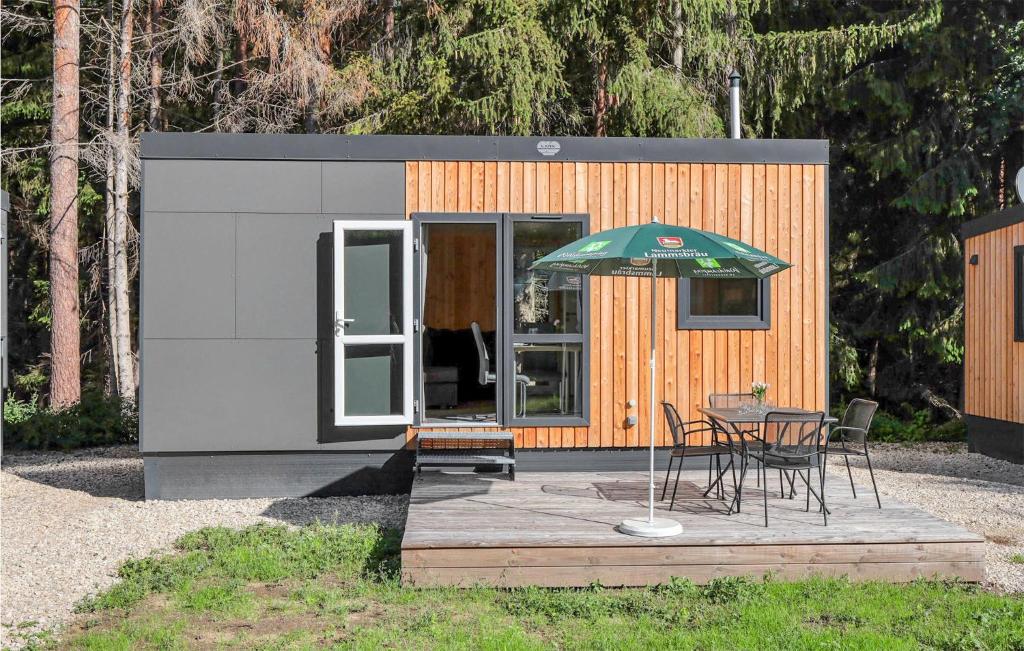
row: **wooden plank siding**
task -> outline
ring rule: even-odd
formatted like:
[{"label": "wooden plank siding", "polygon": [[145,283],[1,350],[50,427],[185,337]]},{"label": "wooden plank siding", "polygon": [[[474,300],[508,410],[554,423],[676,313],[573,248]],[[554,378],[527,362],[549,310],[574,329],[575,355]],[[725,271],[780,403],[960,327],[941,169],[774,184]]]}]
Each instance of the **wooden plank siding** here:
[{"label": "wooden plank siding", "polygon": [[[965,412],[970,415],[1024,424],[1024,342],[1013,341],[1013,294],[1014,288],[1013,247],[1024,245],[1024,222],[967,238],[964,245],[965,253]],[[976,267],[968,262],[973,255],[979,255]]]},{"label": "wooden plank siding", "polygon": [[[676,280],[660,281],[658,289],[659,312],[657,398],[673,401],[687,420],[701,417],[695,408],[706,403],[708,393],[747,390],[753,380],[770,382],[769,399],[781,405],[823,409],[826,402],[826,205],[827,168],[822,165],[545,162],[407,162],[406,216],[419,212],[566,212],[590,214],[590,232],[646,222],[653,216],[666,223],[705,229],[735,237],[793,263],[794,267],[772,278],[770,331],[689,331],[676,329]],[[620,278],[591,278],[590,345],[590,427],[513,427],[517,445],[524,448],[643,447],[646,443],[650,390],[646,355],[651,326],[649,282],[644,279]],[[659,408],[655,413],[658,445],[671,443]],[[629,415],[640,418],[637,427],[624,426]],[[630,399],[638,401],[635,408],[626,406]]]}]

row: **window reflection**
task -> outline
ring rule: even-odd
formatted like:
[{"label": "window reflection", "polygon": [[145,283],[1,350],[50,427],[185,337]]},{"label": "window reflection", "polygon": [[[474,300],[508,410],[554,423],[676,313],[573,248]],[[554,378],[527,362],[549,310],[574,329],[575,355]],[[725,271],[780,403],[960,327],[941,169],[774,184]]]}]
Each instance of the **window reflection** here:
[{"label": "window reflection", "polygon": [[514,333],[529,334],[580,333],[581,294],[582,280],[581,275],[529,270],[529,266],[538,259],[562,246],[580,238],[582,234],[582,225],[578,222],[529,222],[523,221],[514,223],[513,238],[513,300]]},{"label": "window reflection", "polygon": [[514,408],[516,417],[582,416],[581,386],[582,343],[523,344],[517,343],[514,347],[516,379],[514,397]]}]

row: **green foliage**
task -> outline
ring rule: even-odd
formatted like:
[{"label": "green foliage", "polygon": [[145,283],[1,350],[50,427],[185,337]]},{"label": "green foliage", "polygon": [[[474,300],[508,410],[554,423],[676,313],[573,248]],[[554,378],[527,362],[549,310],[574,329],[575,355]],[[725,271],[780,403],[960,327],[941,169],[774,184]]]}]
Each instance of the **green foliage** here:
[{"label": "green foliage", "polygon": [[[816,578],[792,582],[722,577],[702,587],[677,577],[660,586],[614,590],[596,584],[584,589],[417,589],[400,586],[393,578],[375,571],[382,558],[396,563],[398,534],[369,526],[312,526],[299,529],[259,526],[240,531],[207,529],[182,537],[175,553],[127,563],[121,570],[119,583],[79,607],[90,614],[85,626],[53,642],[52,647],[109,649],[148,648],[184,648],[187,641],[225,640],[224,631],[237,631],[229,643],[240,648],[292,648],[296,647],[446,649],[795,648],[1020,648],[1024,643],[1024,599],[993,594],[953,581],[920,581],[903,585],[880,582],[852,582],[844,578]],[[236,565],[236,559],[265,557],[267,546],[279,548],[277,570],[266,575],[263,563]]]},{"label": "green foliage", "polygon": [[5,447],[19,449],[56,449],[68,450],[82,447],[134,443],[138,441],[138,416],[136,406],[115,396],[109,397],[97,392],[84,393],[80,403],[60,411],[41,406],[36,395],[27,400],[21,400],[10,394],[3,406],[3,418],[4,422],[3,443]]},{"label": "green foliage", "polygon": [[[960,442],[966,440],[966,425],[962,419],[954,419],[938,422],[932,410],[926,409],[914,410],[910,405],[904,404],[901,408],[902,417],[881,409],[876,412],[871,424],[869,440],[883,442],[922,442],[926,441],[947,442]],[[833,408],[833,415],[841,417],[845,409],[845,404]]]}]

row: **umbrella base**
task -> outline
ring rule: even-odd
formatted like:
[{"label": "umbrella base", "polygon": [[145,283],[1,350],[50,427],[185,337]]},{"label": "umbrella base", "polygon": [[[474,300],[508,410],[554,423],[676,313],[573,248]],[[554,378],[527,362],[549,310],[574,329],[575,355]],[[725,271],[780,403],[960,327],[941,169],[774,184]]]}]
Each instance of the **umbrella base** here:
[{"label": "umbrella base", "polygon": [[657,518],[652,521],[645,519],[627,519],[623,521],[617,526],[617,530],[621,533],[634,536],[653,538],[674,536],[681,534],[683,530],[681,524],[674,520]]}]

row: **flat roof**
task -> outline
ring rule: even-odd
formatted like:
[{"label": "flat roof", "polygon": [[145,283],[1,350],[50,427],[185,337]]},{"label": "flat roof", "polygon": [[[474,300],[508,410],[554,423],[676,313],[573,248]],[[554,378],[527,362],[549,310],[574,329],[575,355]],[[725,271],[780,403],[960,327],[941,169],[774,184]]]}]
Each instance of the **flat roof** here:
[{"label": "flat roof", "polygon": [[300,160],[315,161],[538,161],[825,164],[828,164],[828,140],[785,139],[781,140],[746,139],[606,138],[541,136],[533,137],[497,137],[397,135],[269,134],[182,133],[149,132],[142,135],[141,158],[146,159]]},{"label": "flat roof", "polygon": [[988,214],[982,217],[961,224],[961,237],[965,239],[1024,222],[1024,203]]}]

